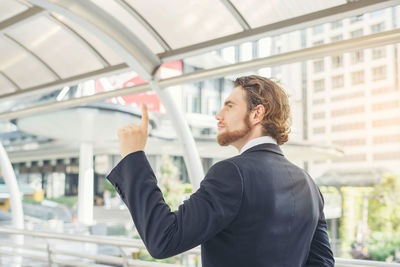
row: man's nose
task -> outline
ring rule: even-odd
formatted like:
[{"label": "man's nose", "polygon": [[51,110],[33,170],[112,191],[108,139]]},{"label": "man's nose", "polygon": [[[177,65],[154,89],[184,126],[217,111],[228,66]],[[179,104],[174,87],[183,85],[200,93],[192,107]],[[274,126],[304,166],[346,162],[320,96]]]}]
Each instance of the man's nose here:
[{"label": "man's nose", "polygon": [[215,118],[219,121],[222,119],[221,112],[223,110],[220,110],[215,116]]}]

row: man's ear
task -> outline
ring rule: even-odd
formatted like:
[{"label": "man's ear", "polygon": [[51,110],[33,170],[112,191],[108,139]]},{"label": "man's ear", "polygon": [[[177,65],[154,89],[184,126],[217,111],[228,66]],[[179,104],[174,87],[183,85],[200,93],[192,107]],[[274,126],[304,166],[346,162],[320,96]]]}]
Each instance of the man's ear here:
[{"label": "man's ear", "polygon": [[260,123],[263,119],[265,115],[265,107],[263,105],[259,104],[253,109],[252,114],[252,118],[256,123]]}]

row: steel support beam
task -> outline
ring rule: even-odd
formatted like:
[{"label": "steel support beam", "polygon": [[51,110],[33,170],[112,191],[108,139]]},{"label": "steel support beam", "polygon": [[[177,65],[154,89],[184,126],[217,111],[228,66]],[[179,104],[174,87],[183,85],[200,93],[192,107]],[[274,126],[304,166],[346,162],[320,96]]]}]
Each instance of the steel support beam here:
[{"label": "steel support beam", "polygon": [[[400,37],[400,28],[395,30],[387,31],[379,33],[317,46],[298,50],[249,61],[219,67],[211,69],[202,70],[171,78],[158,80],[157,83],[160,88],[165,88],[171,86],[199,81],[213,78],[217,78],[232,74],[255,70],[260,68],[276,66],[314,59],[357,50],[399,43]],[[150,84],[143,84],[117,90],[105,92],[90,96],[39,106],[13,112],[1,113],[0,120],[22,117],[42,112],[76,106],[92,102],[104,100],[109,98],[151,90]]]},{"label": "steel support beam", "polygon": [[8,80],[7,81],[15,90],[16,91],[20,90],[20,87],[7,75],[2,71],[0,71],[0,77],[1,75],[4,79]]},{"label": "steel support beam", "polygon": [[122,63],[117,65],[108,67],[98,70],[74,76],[64,79],[32,87],[23,89],[17,92],[1,95],[0,96],[0,101],[7,100],[14,100],[18,98],[47,93],[66,86],[73,84],[77,84],[80,82],[90,79],[94,79],[102,77],[113,74],[131,70],[126,63]]},{"label": "steel support beam", "polygon": [[115,18],[99,7],[91,1],[69,0],[28,0],[28,1],[49,11],[64,15],[73,21],[77,23],[95,35],[104,42],[124,59],[127,64],[131,67],[145,80],[150,80],[152,75],[155,71],[161,65],[160,61],[140,39]]},{"label": "steel support beam", "polygon": [[186,164],[189,168],[187,168],[190,181],[193,186],[193,192],[199,188],[200,183],[204,177],[204,171],[200,159],[196,144],[190,130],[188,125],[181,111],[175,103],[168,90],[162,90],[156,82],[150,81],[150,86],[157,94],[168,112],[167,112],[177,134],[178,138],[181,142],[184,149],[183,150],[184,159]]},{"label": "steel support beam", "polygon": [[232,3],[230,0],[220,0],[222,3],[232,15],[234,17],[244,30],[250,30],[251,28],[247,21],[245,19],[242,15],[236,8]]},{"label": "steel support beam", "polygon": [[13,45],[18,47],[21,49],[26,53],[32,57],[47,69],[52,75],[56,80],[60,80],[61,78],[52,67],[45,62],[45,61],[32,51],[17,40],[10,36],[6,34],[3,34],[4,39],[10,42],[12,46]]},{"label": "steel support beam", "polygon": [[34,6],[30,8],[21,13],[18,14],[4,21],[0,22],[0,33],[2,33],[6,31],[11,28],[15,27],[30,20],[34,19],[38,16],[42,15],[45,11],[46,10],[37,6]]},{"label": "steel support beam", "polygon": [[317,25],[331,21],[337,20],[388,7],[391,7],[400,4],[400,0],[363,0],[361,1],[350,1],[345,4],[308,14],[267,25],[255,28],[227,36],[177,49],[158,54],[158,56],[163,62],[167,62],[177,60],[207,52],[213,50],[249,41],[253,41],[266,36],[271,36],[294,31]]},{"label": "steel support beam", "polygon": [[[29,2],[53,12],[61,14],[78,23],[97,36],[112,48],[125,60],[127,64],[137,72],[141,78],[149,82],[156,92],[161,93],[161,98],[166,100],[167,113],[174,114],[171,118],[176,125],[185,125],[187,126],[182,114],[175,114],[180,111],[175,108],[174,101],[168,91],[162,92],[158,89],[157,81],[154,81],[154,77],[161,63],[157,56],[153,54],[147,46],[121,23],[116,19],[90,1],[68,0],[28,0]],[[185,161],[188,171],[190,168],[192,172],[198,171],[198,165],[202,169],[199,155],[195,146],[190,145],[187,140],[191,139],[194,144],[194,138],[189,131],[181,131],[177,129],[183,135],[180,135],[185,153],[192,156],[193,161],[188,161],[186,156]],[[194,180],[194,177],[189,178]],[[197,180],[194,184],[195,187]]]},{"label": "steel support beam", "polygon": [[132,16],[153,36],[161,46],[164,50],[169,51],[171,50],[171,48],[167,42],[164,39],[153,27],[147,20],[130,5],[125,1],[127,0],[117,0],[118,3]]},{"label": "steel support beam", "polygon": [[83,43],[84,46],[89,47],[90,52],[98,59],[103,66],[104,67],[109,67],[110,65],[106,58],[104,58],[102,54],[89,42],[87,40],[71,27],[64,22],[59,18],[53,14],[49,14],[48,17],[49,19],[69,32],[80,42]]}]

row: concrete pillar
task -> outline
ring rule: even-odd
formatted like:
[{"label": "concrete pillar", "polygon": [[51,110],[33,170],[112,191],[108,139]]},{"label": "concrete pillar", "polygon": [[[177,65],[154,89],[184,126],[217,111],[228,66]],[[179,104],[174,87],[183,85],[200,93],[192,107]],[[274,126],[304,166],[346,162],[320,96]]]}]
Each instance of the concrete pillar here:
[{"label": "concrete pillar", "polygon": [[93,144],[86,142],[82,142],[80,145],[79,170],[78,193],[78,211],[77,218],[78,222],[84,224],[89,225],[93,223],[93,211],[94,189],[94,182],[93,159]]}]

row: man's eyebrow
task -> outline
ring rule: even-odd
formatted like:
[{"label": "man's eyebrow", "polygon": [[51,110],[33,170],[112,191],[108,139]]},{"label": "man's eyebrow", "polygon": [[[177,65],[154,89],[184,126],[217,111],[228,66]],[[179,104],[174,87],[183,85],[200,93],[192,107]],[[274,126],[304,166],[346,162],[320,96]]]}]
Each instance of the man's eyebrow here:
[{"label": "man's eyebrow", "polygon": [[229,104],[235,104],[233,101],[229,100],[225,101],[224,104],[225,106]]}]

